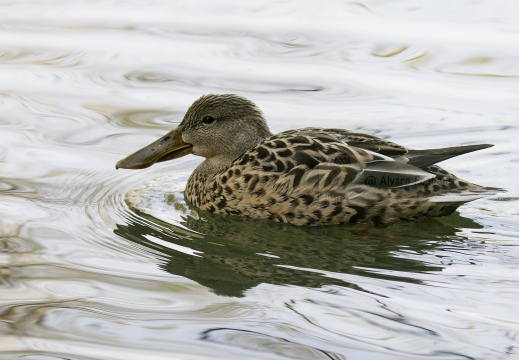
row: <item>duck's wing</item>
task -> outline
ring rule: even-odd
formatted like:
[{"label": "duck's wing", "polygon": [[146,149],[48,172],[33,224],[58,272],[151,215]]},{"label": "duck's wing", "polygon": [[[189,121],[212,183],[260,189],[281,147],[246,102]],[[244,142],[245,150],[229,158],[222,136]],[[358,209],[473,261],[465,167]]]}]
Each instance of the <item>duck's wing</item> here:
[{"label": "duck's wing", "polygon": [[296,189],[300,190],[318,192],[345,192],[348,187],[355,185],[366,185],[379,188],[401,187],[416,184],[430,179],[435,176],[413,165],[397,161],[390,157],[370,150],[350,145],[342,141],[343,134],[333,134],[315,129],[304,129],[307,131],[290,131],[276,135],[259,145],[241,158],[237,160],[235,164],[247,167],[266,179],[272,174],[276,181],[265,181],[264,186],[273,187],[273,191],[287,193]]}]

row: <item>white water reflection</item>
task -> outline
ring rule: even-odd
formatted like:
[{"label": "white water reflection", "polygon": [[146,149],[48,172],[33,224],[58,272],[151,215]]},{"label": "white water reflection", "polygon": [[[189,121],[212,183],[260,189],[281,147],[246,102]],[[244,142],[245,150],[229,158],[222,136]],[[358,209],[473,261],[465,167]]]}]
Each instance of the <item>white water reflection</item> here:
[{"label": "white water reflection", "polygon": [[[518,149],[519,5],[515,0],[477,1],[267,1],[263,2],[58,0],[47,2],[2,1],[0,5],[0,319],[0,359],[241,359],[357,359],[504,359],[518,357],[517,267],[519,263],[519,192]],[[347,227],[301,229],[241,219],[204,218],[184,203],[181,193],[186,180],[200,159],[188,157],[137,172],[114,170],[114,162],[174,127],[195,98],[211,92],[240,94],[254,100],[264,111],[273,131],[306,126],[343,127],[386,137],[413,149],[492,142],[496,147],[445,162],[444,167],[472,182],[509,189],[507,194],[470,203],[436,225],[401,224],[360,236]]]}]

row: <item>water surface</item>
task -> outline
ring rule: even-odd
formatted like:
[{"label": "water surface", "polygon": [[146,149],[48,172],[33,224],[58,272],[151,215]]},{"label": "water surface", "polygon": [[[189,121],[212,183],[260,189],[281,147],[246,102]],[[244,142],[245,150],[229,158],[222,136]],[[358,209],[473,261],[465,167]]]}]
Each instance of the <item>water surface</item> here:
[{"label": "water surface", "polygon": [[[359,359],[519,359],[519,149],[516,142],[519,137],[519,4],[515,1],[328,1],[210,2],[76,0],[43,2],[2,1],[0,16],[0,325],[0,359]],[[387,138],[414,149],[491,142],[495,147],[444,162],[443,167],[474,183],[508,189],[507,193],[466,204],[456,213],[438,221],[405,223],[360,233],[353,226],[295,227],[242,218],[202,215],[186,205],[181,194],[190,173],[202,159],[190,156],[140,171],[114,170],[115,162],[175,127],[193,100],[206,93],[236,93],[254,100],[264,111],[273,132],[305,126],[342,127]]]}]

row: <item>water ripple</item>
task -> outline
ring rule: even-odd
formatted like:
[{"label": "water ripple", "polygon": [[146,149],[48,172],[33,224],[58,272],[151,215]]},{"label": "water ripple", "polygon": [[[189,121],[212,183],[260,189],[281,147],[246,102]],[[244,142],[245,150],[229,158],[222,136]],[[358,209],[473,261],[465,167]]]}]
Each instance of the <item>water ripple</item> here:
[{"label": "water ripple", "polygon": [[[414,359],[502,358],[517,355],[517,265],[519,260],[517,165],[517,16],[519,8],[512,0],[499,5],[474,1],[416,3],[412,1],[248,2],[198,0],[186,3],[158,1],[138,2],[84,0],[52,3],[3,1],[0,16],[0,127],[0,340],[0,359],[170,359],[174,357],[193,359],[343,359],[347,358]],[[446,168],[472,181],[510,189],[506,196],[480,200],[462,207],[458,213],[435,222],[399,224],[359,235],[353,227],[301,228],[236,217],[220,217],[201,213],[185,203],[182,192],[188,177],[200,160],[191,156],[136,172],[113,169],[116,161],[177,125],[194,99],[207,92],[236,92],[255,100],[265,112],[273,131],[308,126],[342,127],[386,137],[415,149],[474,143],[495,143],[496,147],[444,163]]]},{"label": "water ripple", "polygon": [[57,68],[69,68],[80,69],[86,65],[86,52],[80,52],[75,53],[69,52],[59,52],[45,51],[37,52],[28,49],[24,51],[19,48],[14,48],[10,49],[3,49],[0,53],[0,57],[4,64],[11,64],[19,66],[22,65],[30,65],[51,66]]}]

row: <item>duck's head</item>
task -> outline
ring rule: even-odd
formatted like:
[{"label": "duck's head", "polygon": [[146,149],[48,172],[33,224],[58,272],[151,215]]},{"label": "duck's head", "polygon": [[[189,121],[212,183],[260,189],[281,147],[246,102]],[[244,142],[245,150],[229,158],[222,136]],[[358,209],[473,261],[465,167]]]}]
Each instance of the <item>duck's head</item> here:
[{"label": "duck's head", "polygon": [[148,167],[158,162],[179,158],[188,154],[193,154],[205,157],[206,161],[217,166],[229,164],[241,155],[255,146],[271,135],[262,113],[254,103],[242,97],[231,94],[224,95],[205,95],[195,101],[187,111],[181,124],[161,138],[116,163],[116,168],[139,169]]}]

